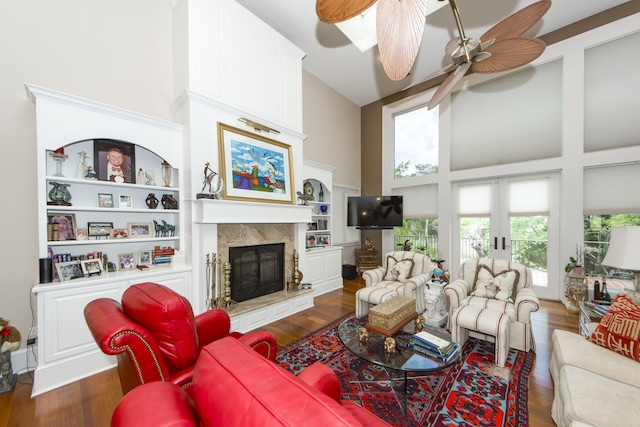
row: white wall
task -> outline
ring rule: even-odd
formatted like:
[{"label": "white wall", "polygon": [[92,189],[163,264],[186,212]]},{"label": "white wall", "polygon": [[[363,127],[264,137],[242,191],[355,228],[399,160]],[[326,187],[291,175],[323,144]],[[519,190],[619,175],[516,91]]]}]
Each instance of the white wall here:
[{"label": "white wall", "polygon": [[[315,77],[307,72],[303,72],[303,131],[307,136],[304,146],[304,159],[334,167],[333,180],[334,187],[339,186],[351,189],[361,189],[361,172],[360,149],[361,145],[360,108],[356,105]],[[344,246],[342,259],[343,263],[355,264],[355,245]]]},{"label": "white wall", "polygon": [[[0,296],[0,316],[8,319],[26,337],[32,322],[30,302],[30,289],[38,280],[36,175],[33,170],[36,164],[35,107],[28,98],[23,84],[27,82],[160,118],[170,120],[172,115],[169,106],[173,100],[172,83],[172,9],[169,1],[147,0],[70,0],[46,1],[24,0],[0,2],[0,56],[2,63],[0,74],[0,140],[7,160],[0,170],[0,179],[4,187],[3,205],[1,221],[5,226],[2,234]],[[68,161],[77,162],[73,152]]]}]

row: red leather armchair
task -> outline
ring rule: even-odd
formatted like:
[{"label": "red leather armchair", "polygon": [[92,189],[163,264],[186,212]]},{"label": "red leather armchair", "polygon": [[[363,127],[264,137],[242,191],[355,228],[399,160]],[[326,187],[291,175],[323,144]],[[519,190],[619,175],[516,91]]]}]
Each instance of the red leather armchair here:
[{"label": "red leather armchair", "polygon": [[203,346],[230,335],[247,345],[266,358],[274,362],[277,348],[275,337],[266,331],[257,331],[244,334],[230,331],[230,317],[224,310],[209,310],[195,317],[187,299],[163,285],[152,283],[142,283],[130,287],[124,292],[121,304],[114,300],[103,298],[92,301],[84,308],[84,315],[91,333],[103,352],[110,355],[116,355],[123,395],[139,385],[155,381],[167,381],[184,388],[191,386],[194,367]]},{"label": "red leather armchair", "polygon": [[238,341],[231,338],[224,338],[204,347],[195,369],[192,386],[188,393],[176,386],[168,383],[155,382],[138,387],[123,398],[116,408],[112,417],[111,427],[155,427],[196,426],[203,427],[278,426],[325,427],[347,426],[390,427],[390,425],[359,405],[347,400],[340,400],[341,388],[339,379],[331,369],[320,363],[309,366],[296,377],[276,364],[269,362]]}]

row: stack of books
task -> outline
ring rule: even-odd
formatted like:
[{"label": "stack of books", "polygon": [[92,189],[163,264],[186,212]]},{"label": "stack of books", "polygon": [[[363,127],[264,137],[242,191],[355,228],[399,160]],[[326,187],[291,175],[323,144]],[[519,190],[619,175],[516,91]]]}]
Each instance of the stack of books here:
[{"label": "stack of books", "polygon": [[411,349],[444,362],[448,362],[454,358],[460,350],[459,345],[455,342],[443,339],[425,331],[422,331],[412,335],[408,345]]},{"label": "stack of books", "polygon": [[604,317],[610,307],[610,305],[598,304],[594,302],[585,302],[585,304],[601,317]]},{"label": "stack of books", "polygon": [[172,248],[156,248],[153,252],[152,260],[152,264],[157,267],[161,267],[162,266],[167,267],[171,266],[173,256],[176,251]]}]

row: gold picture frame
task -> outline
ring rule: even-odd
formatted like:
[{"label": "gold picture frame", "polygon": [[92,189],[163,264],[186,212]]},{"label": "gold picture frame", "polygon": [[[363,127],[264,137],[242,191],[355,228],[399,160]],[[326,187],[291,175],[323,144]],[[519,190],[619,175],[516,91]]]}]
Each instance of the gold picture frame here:
[{"label": "gold picture frame", "polygon": [[290,145],[223,124],[218,122],[218,137],[221,174],[224,182],[223,199],[289,204],[294,204],[295,196],[292,162],[292,150]]}]

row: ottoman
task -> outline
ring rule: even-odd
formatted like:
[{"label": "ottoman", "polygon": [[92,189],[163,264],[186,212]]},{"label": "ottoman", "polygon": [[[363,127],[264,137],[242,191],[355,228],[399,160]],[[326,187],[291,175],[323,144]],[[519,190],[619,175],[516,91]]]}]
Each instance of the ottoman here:
[{"label": "ottoman", "polygon": [[475,331],[495,337],[495,364],[500,367],[505,366],[509,348],[509,316],[505,313],[471,305],[464,305],[454,311],[451,321],[451,325],[452,339],[461,346],[467,341],[469,334],[469,330]]}]

